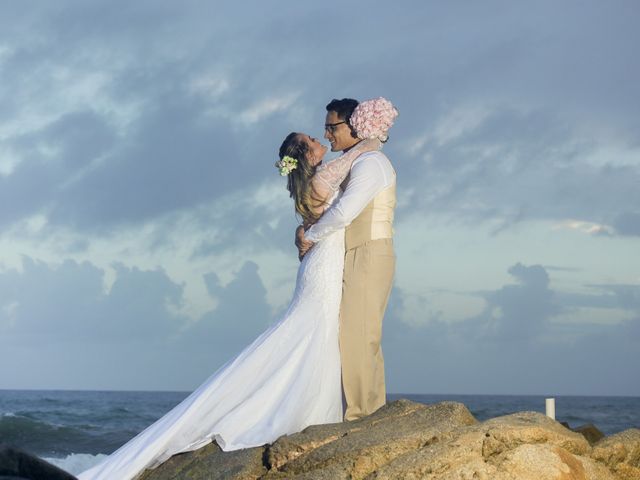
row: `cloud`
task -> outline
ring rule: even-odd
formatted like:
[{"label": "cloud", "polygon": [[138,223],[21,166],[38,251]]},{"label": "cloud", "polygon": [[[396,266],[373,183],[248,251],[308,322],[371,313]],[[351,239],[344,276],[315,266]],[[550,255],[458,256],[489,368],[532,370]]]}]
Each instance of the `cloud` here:
[{"label": "cloud", "polygon": [[[583,159],[599,146],[579,140],[580,134],[553,113],[539,108],[531,111],[523,111],[499,105],[485,108],[480,116],[477,107],[470,107],[465,122],[458,122],[455,128],[448,127],[452,117],[463,116],[459,111],[453,116],[446,115],[431,126],[433,137],[424,141],[422,148],[415,156],[417,160],[403,167],[406,180],[399,176],[399,186],[411,192],[406,204],[416,209],[440,215],[445,212],[463,222],[472,223],[500,220],[507,226],[530,220],[547,220],[566,222],[568,218],[579,218],[583,225],[601,226],[590,233],[605,233],[612,230],[606,226],[627,205],[630,198],[637,199],[638,169],[625,164],[592,165]],[[419,181],[423,184],[417,188],[413,188]],[[437,132],[446,131],[448,136]],[[409,151],[415,151],[415,144]]]},{"label": "cloud", "polygon": [[299,93],[292,92],[281,96],[274,96],[260,101],[250,106],[239,113],[238,117],[241,122],[248,126],[252,126],[258,122],[263,121],[269,116],[276,112],[283,111],[291,107],[299,96]]},{"label": "cloud", "polygon": [[[14,388],[39,382],[41,386],[54,385],[76,388],[192,389],[247,345],[278,318],[266,300],[266,291],[256,263],[246,261],[226,285],[213,271],[202,278],[215,306],[198,318],[192,320],[178,313],[184,298],[183,287],[170,279],[163,270],[140,270],[115,264],[116,276],[109,289],[105,283],[105,272],[87,262],[81,264],[71,261],[55,266],[25,257],[21,270],[4,270],[0,275],[0,324],[3,361],[21,361],[21,371],[5,371],[0,381]],[[634,285],[592,285],[593,294],[572,295],[552,287],[545,267],[516,264],[508,269],[515,282],[491,291],[467,293],[484,299],[487,305],[481,314],[452,322],[440,312],[425,322],[406,317],[417,313],[407,292],[394,288],[384,324],[383,346],[385,353],[389,391],[433,393],[569,393],[638,394],[631,383],[606,374],[614,364],[623,380],[639,359],[640,289]],[[620,324],[588,324],[578,309],[587,306],[611,311],[622,308],[632,315]],[[573,323],[556,323],[559,314],[578,314]],[[593,371],[606,376],[595,381],[581,365],[590,364]],[[40,368],[43,358],[49,358],[47,368]],[[598,362],[593,362],[593,351],[599,351]]]},{"label": "cloud", "polygon": [[588,286],[600,293],[592,296],[591,294],[590,298],[597,301],[591,305],[604,307],[613,306],[632,311],[640,317],[640,285],[611,284],[589,285]]},{"label": "cloud", "polygon": [[482,341],[496,341],[514,343],[527,343],[539,337],[543,332],[551,317],[561,311],[553,292],[549,287],[549,276],[546,270],[540,265],[527,266],[518,263],[509,268],[508,272],[518,283],[506,285],[496,291],[478,293],[485,299],[486,306],[483,312],[474,319],[468,320],[469,334]]},{"label": "cloud", "polygon": [[221,366],[233,358],[254,340],[267,328],[273,319],[270,305],[266,302],[266,291],[258,273],[258,266],[252,262],[246,262],[237,273],[233,280],[226,285],[222,285],[218,277],[213,273],[207,274],[204,279],[210,295],[217,300],[217,306],[188,327],[177,340],[175,345],[177,349],[189,352],[189,360],[190,368],[188,379],[207,378],[214,371],[213,367]]},{"label": "cloud", "polygon": [[[305,24],[305,38],[291,43],[292,33],[271,10],[257,4],[241,18],[242,35],[234,35],[234,48],[215,48],[236,23],[239,11],[231,7],[212,13],[207,5],[193,4],[183,9],[144,2],[115,12],[102,2],[85,5],[71,1],[65,6],[11,11],[5,20],[4,61],[15,74],[8,83],[9,118],[18,119],[5,135],[11,148],[3,160],[2,205],[12,205],[11,210],[0,212],[0,225],[6,226],[32,214],[46,213],[53,224],[92,232],[155,219],[171,211],[193,208],[241,186],[256,187],[269,171],[266,160],[274,158],[278,143],[291,129],[320,134],[324,103],[335,96],[379,96],[381,83],[403,112],[387,151],[398,163],[400,187],[411,195],[398,212],[400,217],[415,210],[445,212],[461,221],[501,220],[505,226],[535,218],[574,219],[608,225],[636,195],[638,172],[632,163],[616,166],[586,166],[581,160],[605,144],[627,152],[630,128],[619,128],[615,137],[610,126],[624,118],[634,118],[612,93],[605,95],[616,107],[601,101],[586,122],[581,105],[603,97],[593,59],[617,72],[622,66],[614,58],[597,52],[627,49],[628,30],[619,29],[602,44],[592,39],[589,17],[621,21],[614,13],[582,8],[573,33],[586,48],[574,49],[562,22],[546,22],[544,35],[531,22],[550,5],[524,15],[518,7],[501,11],[512,22],[496,24],[485,10],[477,10],[480,20],[471,22],[458,18],[449,7],[418,4],[367,15],[367,22],[353,22],[348,12],[363,14],[354,6],[347,7],[343,16],[330,18],[334,31],[368,39],[368,48],[327,36],[320,18],[327,15],[317,8],[293,9],[289,24]],[[19,47],[12,38],[12,18],[34,25],[38,35]],[[371,39],[367,25],[383,25],[390,36],[395,28],[404,32],[399,44],[382,35]],[[437,45],[431,42],[458,24],[456,41]],[[354,60],[346,69],[329,54],[337,49]],[[53,155],[58,167],[40,165],[43,148]],[[564,73],[553,81],[541,74],[550,66]],[[73,120],[92,115],[77,133]],[[572,58],[573,69],[564,71],[560,59]],[[421,18],[426,28],[411,28],[413,18]],[[314,57],[307,54],[308,45],[321,45]],[[162,41],[166,30],[180,41]],[[375,77],[367,74],[372,62],[378,66]],[[417,85],[433,94],[418,96]],[[58,144],[56,131],[68,140]],[[19,99],[30,99],[28,110]],[[535,55],[543,47],[549,56]]]},{"label": "cloud", "polygon": [[616,217],[614,223],[615,229],[619,234],[627,236],[640,236],[640,213],[632,212],[625,212]]},{"label": "cloud", "polygon": [[[296,268],[291,236],[296,222],[290,200],[273,167],[278,146],[289,131],[304,131],[321,138],[325,104],[332,98],[388,96],[401,110],[386,150],[398,172],[398,226],[406,220],[441,229],[446,242],[469,249],[466,259],[483,258],[471,267],[483,291],[442,293],[442,277],[395,294],[392,318],[401,319],[391,367],[409,386],[411,374],[428,386],[428,377],[409,365],[422,359],[401,342],[419,350],[423,342],[446,363],[453,355],[469,361],[476,373],[499,371],[517,386],[523,383],[503,366],[507,354],[515,367],[528,368],[536,354],[564,360],[563,351],[542,348],[551,336],[593,347],[585,338],[611,338],[604,348],[616,361],[632,358],[632,341],[617,334],[635,332],[634,308],[620,286],[634,283],[633,241],[637,238],[640,171],[637,90],[640,66],[630,61],[639,38],[633,1],[612,7],[595,4],[539,2],[531,8],[494,2],[468,7],[467,16],[450,4],[415,1],[400,6],[380,3],[365,11],[358,5],[305,5],[286,0],[277,11],[265,3],[215,5],[199,1],[174,4],[63,0],[38,6],[14,3],[0,16],[0,67],[5,74],[0,92],[0,263],[21,266],[1,273],[0,327],[22,340],[6,347],[27,366],[34,350],[55,359],[70,371],[56,374],[52,363],[48,378],[66,378],[70,384],[135,386],[135,371],[121,372],[130,360],[156,385],[192,385],[180,365],[202,374],[261,328],[260,320],[283,306],[289,268]],[[398,256],[427,266],[435,251],[416,236],[412,244],[398,237]],[[556,289],[544,264],[556,264],[570,237],[572,278]],[[123,339],[112,368],[88,359],[81,372],[70,365],[72,356],[111,355],[105,341]],[[472,239],[489,227],[496,241],[511,237],[518,250],[484,252]],[[428,372],[440,379],[457,374],[479,388],[483,385],[457,365],[439,372],[435,361]],[[189,344],[187,338],[197,325],[220,341],[220,345]],[[562,226],[548,238],[524,238],[540,224]],[[62,338],[85,339],[69,351],[55,347]],[[242,326],[222,321],[233,314],[257,319]],[[450,248],[440,263],[457,266],[460,255]],[[594,311],[615,318],[609,325],[596,325]],[[494,280],[510,264],[511,283]],[[521,363],[511,357],[510,344],[522,349]],[[590,325],[580,331],[566,319]],[[597,249],[604,259],[595,263],[591,252]],[[105,342],[90,342],[99,331]],[[627,346],[613,353],[616,340]],[[60,321],[57,338],[51,327]],[[425,311],[425,318],[407,320]]]},{"label": "cloud", "polygon": [[[551,288],[549,276],[545,268],[538,265],[527,266],[519,263],[509,268],[509,273],[518,283],[505,285],[496,290],[480,293],[486,302],[486,309],[481,315],[454,322],[435,320],[424,322],[403,318],[402,303],[407,294],[398,288],[394,289],[384,324],[383,342],[389,391],[412,393],[561,394],[638,395],[637,386],[628,380],[634,376],[634,367],[640,359],[640,316],[638,306],[639,287],[628,285],[595,286],[596,293],[576,296]],[[578,305],[595,305],[607,311],[622,307],[632,316],[621,324],[590,324],[582,312],[575,309]],[[558,315],[574,315],[572,323],[557,324]],[[615,364],[616,375],[610,374]],[[609,292],[605,297],[600,291]]]},{"label": "cloud", "polygon": [[602,236],[612,236],[612,229],[610,226],[576,220],[566,220],[559,223],[555,228],[560,229],[566,229],[578,231],[591,235]]},{"label": "cloud", "polygon": [[183,289],[170,280],[162,270],[146,271],[115,264],[116,278],[107,292],[104,283],[105,272],[88,262],[78,263],[72,260],[68,260],[59,265],[51,265],[24,256],[21,270],[13,269],[0,273],[0,301],[5,307],[5,315],[0,324],[4,326],[5,338],[14,338],[29,344],[37,344],[39,338],[50,342],[66,344],[78,341],[93,343],[102,343],[151,341],[175,333],[185,319],[173,315],[168,307],[180,305]]},{"label": "cloud", "polygon": [[[24,257],[21,270],[13,269],[0,272],[0,347],[2,361],[12,363],[10,355],[29,356],[33,359],[22,364],[19,377],[15,371],[3,372],[0,381],[3,385],[25,386],[43,380],[39,367],[44,359],[56,367],[55,382],[68,388],[81,388],[84,384],[76,379],[86,372],[87,364],[97,368],[89,384],[97,388],[192,388],[240,351],[268,327],[273,318],[270,306],[266,302],[264,288],[255,263],[246,262],[229,283],[223,286],[213,272],[204,278],[210,294],[218,303],[215,308],[194,321],[179,313],[183,298],[183,287],[170,279],[163,270],[147,271],[115,264],[116,277],[110,288],[106,288],[104,271],[87,262],[66,261],[57,266]],[[94,355],[99,354],[118,361],[97,364]],[[122,361],[126,364],[127,374],[119,379],[118,374]],[[166,377],[165,370],[171,373],[170,379]]]}]

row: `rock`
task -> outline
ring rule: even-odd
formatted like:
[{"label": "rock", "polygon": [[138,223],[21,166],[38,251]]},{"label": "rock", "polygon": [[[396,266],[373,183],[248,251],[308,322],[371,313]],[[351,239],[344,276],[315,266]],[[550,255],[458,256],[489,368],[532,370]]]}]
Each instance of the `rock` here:
[{"label": "rock", "polygon": [[478,423],[463,404],[452,402],[425,405],[404,400],[400,400],[387,405],[369,417],[355,421],[336,424],[312,426],[299,433],[280,438],[273,445],[234,452],[224,453],[214,443],[197,451],[175,456],[154,470],[146,471],[140,480],[194,479],[291,479],[336,480],[340,479],[513,480],[603,480],[640,479],[640,430],[634,429],[600,440],[592,447],[582,433],[573,432],[540,413],[523,412],[496,418]]},{"label": "rock", "polygon": [[215,442],[192,452],[175,455],[155,469],[145,471],[138,480],[176,480],[181,479],[234,480],[257,479],[262,477],[268,471],[263,464],[263,447],[233,451],[224,453]]},{"label": "rock", "polygon": [[37,480],[76,480],[76,477],[61,469],[35,456],[5,444],[0,444],[0,480],[26,480],[30,479]]},{"label": "rock", "polygon": [[327,465],[331,466],[331,478],[363,478],[404,453],[415,450],[425,445],[447,439],[450,432],[458,427],[478,423],[465,406],[459,403],[447,402],[428,406],[402,400],[386,406],[367,418],[356,421],[339,424],[329,427],[328,436],[323,437],[331,441],[321,442],[323,428],[313,427],[299,434],[292,435],[276,442],[269,448],[268,456],[271,469],[266,478],[288,478],[305,473],[324,470]]},{"label": "rock", "polygon": [[549,444],[524,444],[507,453],[499,466],[499,475],[495,476],[496,480],[508,479],[531,480],[616,480],[615,476],[605,467],[588,458],[572,454],[561,447],[553,446]]},{"label": "rock", "polygon": [[632,428],[605,438],[596,443],[593,448],[592,457],[608,467],[618,475],[618,478],[625,480],[640,480],[640,429]]},{"label": "rock", "polygon": [[[565,471],[581,472],[581,462],[571,454],[584,454],[591,448],[582,436],[566,429],[542,414],[531,412],[525,412],[492,419],[480,424],[457,429],[449,440],[418,449],[380,468],[371,478],[379,479],[410,478],[420,479],[471,478],[492,480],[530,478],[540,480],[564,478],[553,473]],[[570,478],[583,479],[589,477],[575,476]]]},{"label": "rock", "polygon": [[561,447],[574,454],[582,454],[590,450],[588,442],[579,434],[567,430],[555,421],[544,415],[536,412],[522,412],[514,414],[490,419],[483,423],[477,428],[483,431],[486,438],[483,444],[483,456],[488,457],[499,454],[506,450],[510,450],[522,444],[531,443],[535,444],[546,443]]},{"label": "rock", "polygon": [[572,431],[582,434],[589,443],[591,445],[593,445],[600,440],[605,437],[604,433],[603,433],[596,427],[592,424],[586,424],[575,428],[571,428]]}]

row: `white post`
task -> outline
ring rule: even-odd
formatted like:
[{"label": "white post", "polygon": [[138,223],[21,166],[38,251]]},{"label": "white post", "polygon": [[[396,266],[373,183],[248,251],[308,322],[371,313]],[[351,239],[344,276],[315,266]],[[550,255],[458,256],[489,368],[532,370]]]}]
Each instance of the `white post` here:
[{"label": "white post", "polygon": [[555,420],[555,398],[546,398],[545,401],[546,412],[546,416],[550,417],[551,419]]}]

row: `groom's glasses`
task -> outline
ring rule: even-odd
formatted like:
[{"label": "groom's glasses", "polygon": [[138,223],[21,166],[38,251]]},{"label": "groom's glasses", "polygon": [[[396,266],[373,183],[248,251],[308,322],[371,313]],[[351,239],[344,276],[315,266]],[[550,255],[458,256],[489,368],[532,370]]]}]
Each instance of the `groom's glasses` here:
[{"label": "groom's glasses", "polygon": [[342,121],[340,122],[329,124],[325,124],[325,131],[327,131],[333,134],[335,131],[337,126],[343,124],[347,123],[346,121]]}]

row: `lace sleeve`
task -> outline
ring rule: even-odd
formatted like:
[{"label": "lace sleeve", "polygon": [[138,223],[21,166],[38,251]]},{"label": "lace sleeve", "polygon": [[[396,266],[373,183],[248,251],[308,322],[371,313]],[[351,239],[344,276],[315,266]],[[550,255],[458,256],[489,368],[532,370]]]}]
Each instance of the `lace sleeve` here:
[{"label": "lace sleeve", "polygon": [[321,164],[316,171],[312,183],[317,192],[321,194],[325,199],[330,197],[340,186],[348,174],[355,159],[361,154],[366,152],[379,150],[381,146],[381,142],[376,139],[368,139],[361,142],[348,152],[333,160],[325,164]]}]

